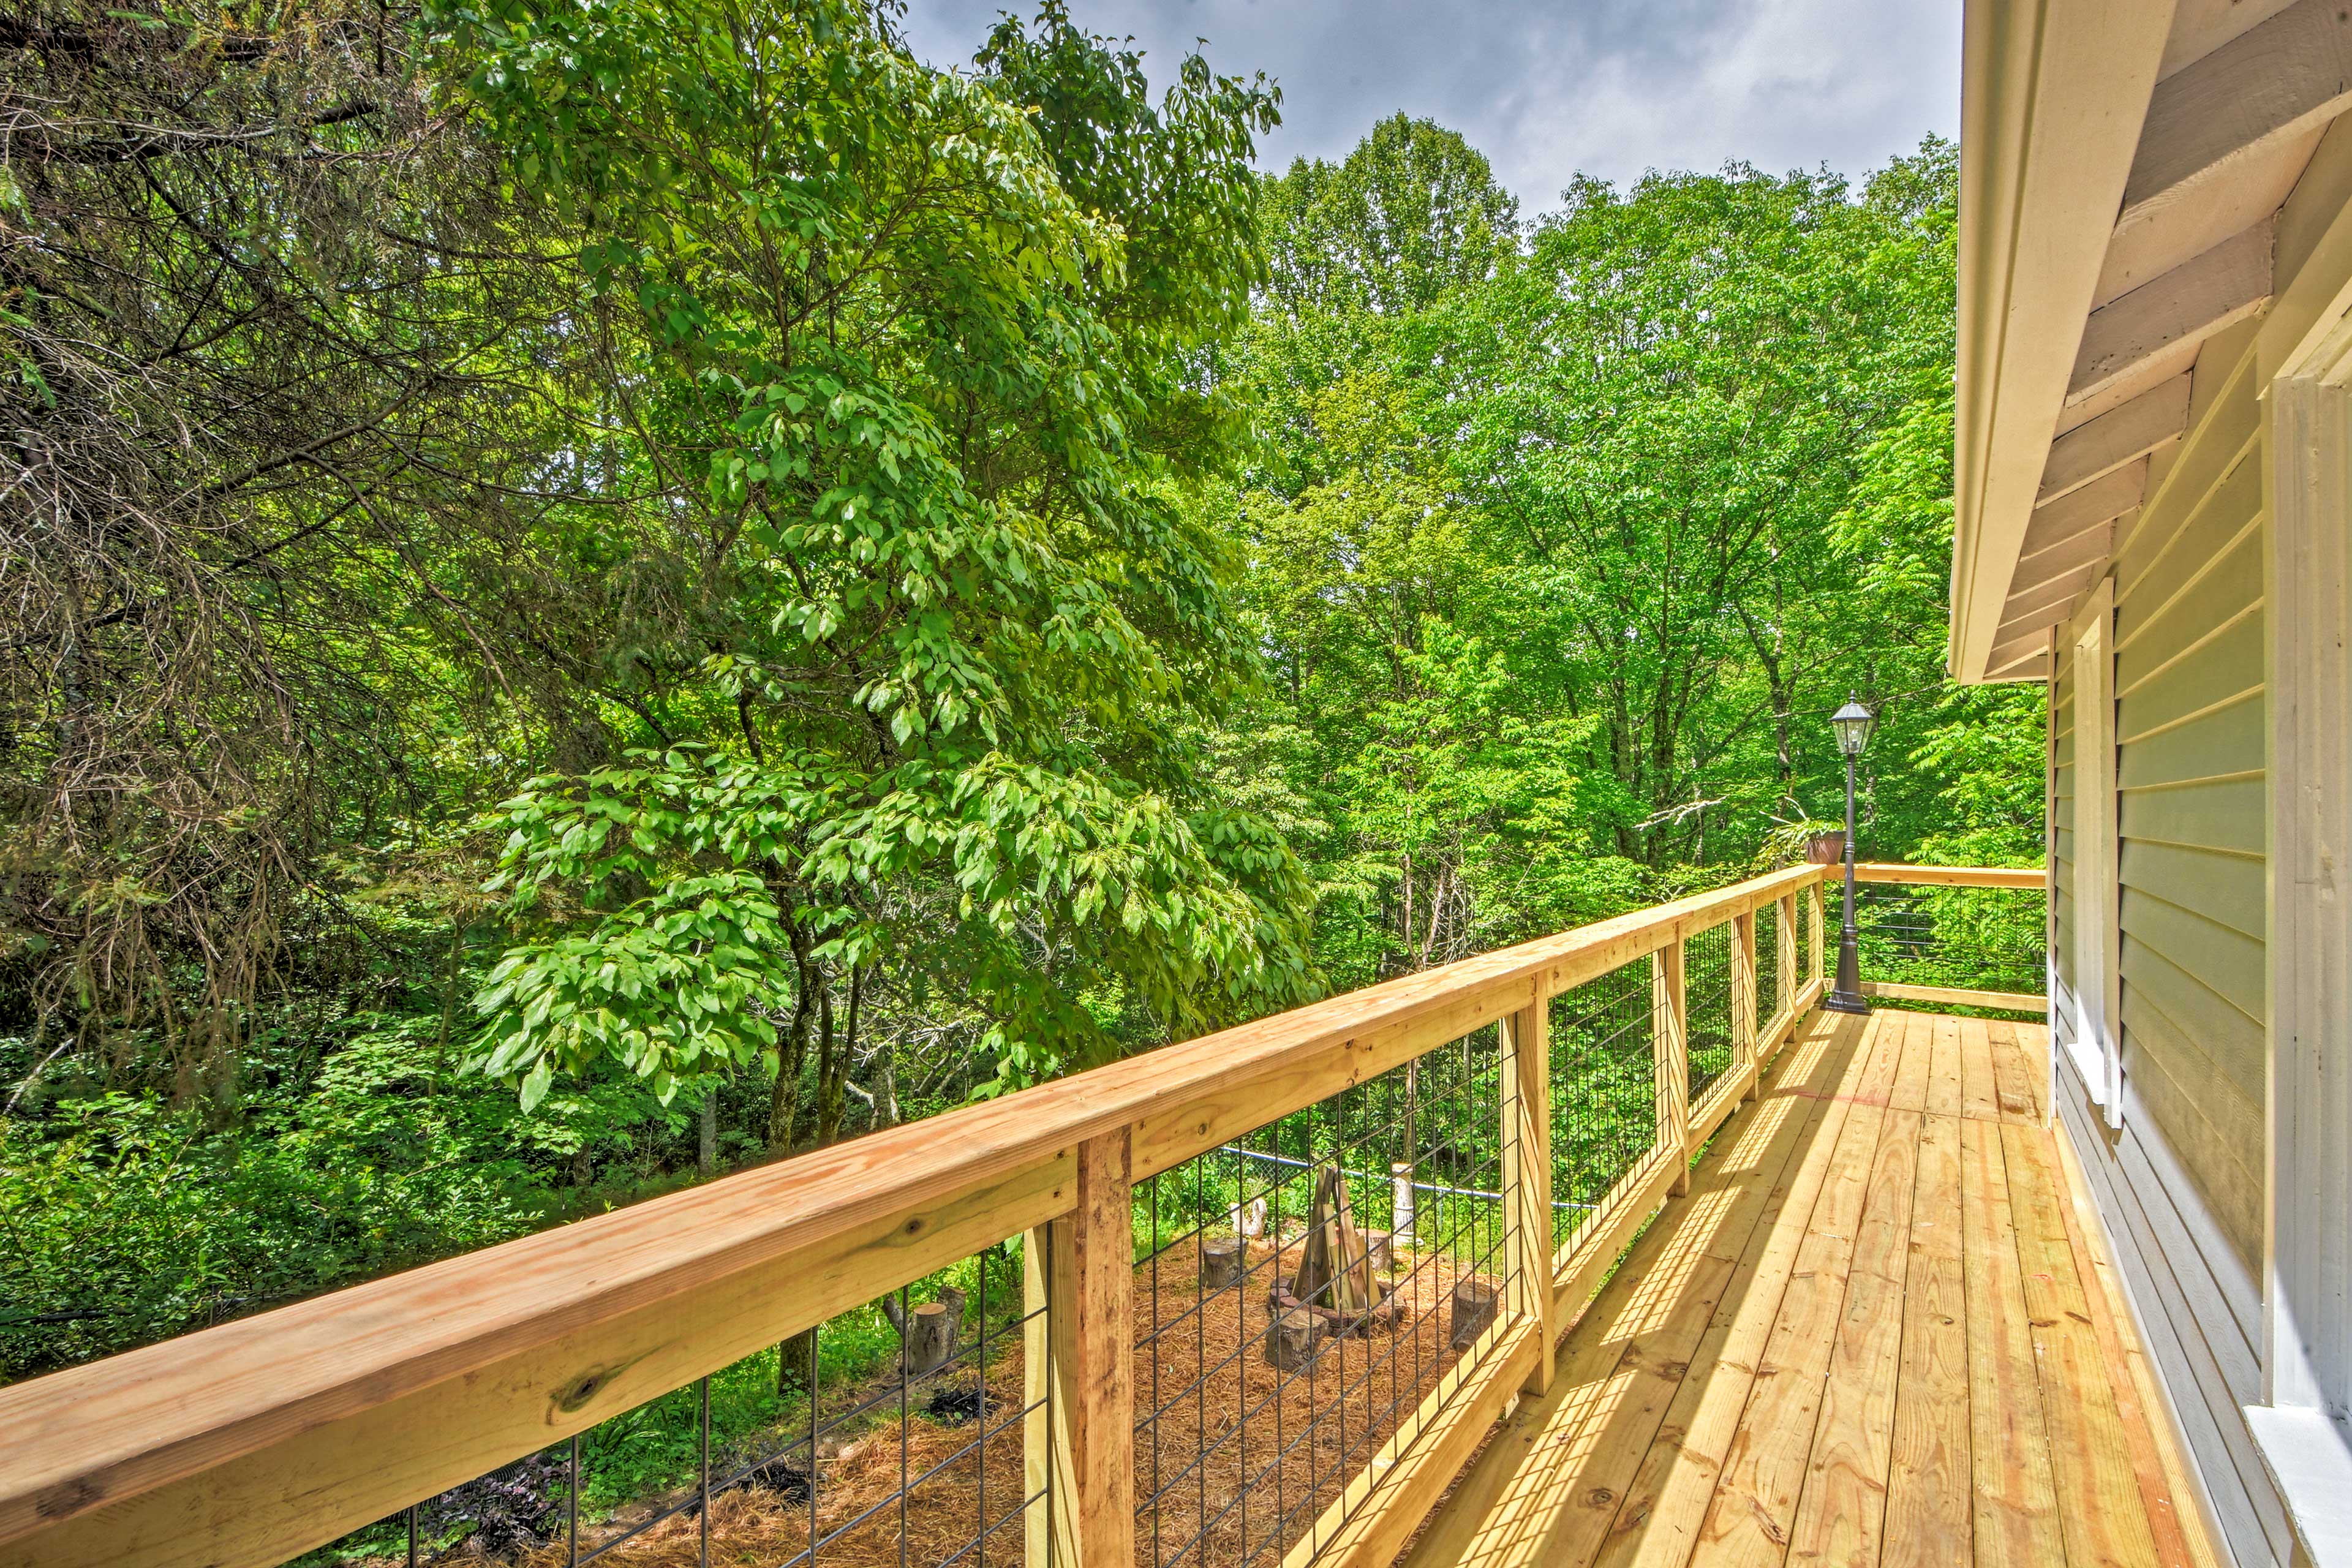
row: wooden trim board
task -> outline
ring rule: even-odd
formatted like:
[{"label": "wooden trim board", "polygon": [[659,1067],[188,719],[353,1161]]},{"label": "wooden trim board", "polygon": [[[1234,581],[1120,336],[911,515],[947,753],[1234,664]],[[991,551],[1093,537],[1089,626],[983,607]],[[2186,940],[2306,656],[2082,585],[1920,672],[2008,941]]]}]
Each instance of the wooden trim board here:
[{"label": "wooden trim board", "polygon": [[2040,1016],[2046,1013],[2048,1003],[2046,995],[1904,984],[1864,981],[1862,993],[1868,997],[1948,1005],[1962,1005],[2016,1012]]}]

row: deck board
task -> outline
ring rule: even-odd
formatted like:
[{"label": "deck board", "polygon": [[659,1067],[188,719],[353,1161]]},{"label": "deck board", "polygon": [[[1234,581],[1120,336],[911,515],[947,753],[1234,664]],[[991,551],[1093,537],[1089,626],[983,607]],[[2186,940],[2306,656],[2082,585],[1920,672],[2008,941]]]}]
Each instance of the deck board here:
[{"label": "deck board", "polygon": [[2142,1401],[2112,1384],[2105,1363],[2137,1352],[2128,1321],[2106,1310],[2100,1260],[2068,1205],[2070,1189],[2039,1111],[2046,1068],[2041,1026],[1935,1018],[1883,1008],[1864,1020],[1815,1016],[1768,1071],[1760,1098],[1732,1117],[1695,1174],[1691,1196],[1671,1203],[1564,1339],[1553,1388],[1519,1405],[1433,1518],[1406,1560],[1413,1568],[1840,1563],[1900,1568],[2204,1562],[2193,1509],[2179,1508]]},{"label": "deck board", "polygon": [[1783,1073],[1773,1103],[1788,1107],[1793,1121],[1790,1155],[1771,1203],[1748,1238],[1738,1289],[1723,1299],[1690,1365],[1713,1371],[1713,1376],[1682,1378],[1674,1403],[1618,1506],[1598,1563],[1633,1565],[1658,1555],[1688,1556],[1740,1419],[1772,1321],[1770,1314],[1750,1308],[1756,1299],[1780,1299],[1803,1233],[1779,1222],[1784,1214],[1809,1212],[1829,1169],[1829,1159],[1852,1097],[1839,1069],[1858,1070],[1862,1059],[1837,1048],[1826,1028],[1804,1042],[1811,1074]]},{"label": "deck board", "polygon": [[1921,1124],[1910,1231],[1910,1278],[1904,1294],[1902,1358],[1898,1377],[1881,1561],[1890,1568],[1967,1568],[1972,1552],[1971,1439],[1969,1417],[1969,1357],[1963,1246],[1960,1121],[1957,1116],[1930,1115]]},{"label": "deck board", "polygon": [[1969,1412],[1972,1437],[1973,1556],[1978,1568],[2028,1568],[2063,1562],[2040,1386],[2014,1237],[2000,1122],[1965,1120],[1961,1127],[1965,1275],[1969,1350]]}]

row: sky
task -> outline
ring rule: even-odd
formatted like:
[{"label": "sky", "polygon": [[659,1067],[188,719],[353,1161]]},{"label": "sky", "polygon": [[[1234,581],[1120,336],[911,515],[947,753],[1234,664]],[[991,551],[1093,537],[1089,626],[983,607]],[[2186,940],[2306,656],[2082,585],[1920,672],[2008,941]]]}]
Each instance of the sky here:
[{"label": "sky", "polygon": [[[1134,37],[1157,93],[1198,37],[1213,68],[1224,75],[1264,72],[1280,84],[1284,124],[1261,145],[1261,163],[1277,170],[1299,155],[1339,161],[1378,120],[1401,110],[1459,130],[1486,156],[1528,217],[1549,209],[1576,171],[1626,184],[1651,168],[1715,170],[1734,158],[1773,173],[1822,164],[1857,176],[1915,147],[1927,133],[1958,137],[1960,0],[1068,0],[1073,19],[1093,34]],[[1014,0],[908,0],[903,30],[917,54],[936,66],[964,65],[998,15]]]}]

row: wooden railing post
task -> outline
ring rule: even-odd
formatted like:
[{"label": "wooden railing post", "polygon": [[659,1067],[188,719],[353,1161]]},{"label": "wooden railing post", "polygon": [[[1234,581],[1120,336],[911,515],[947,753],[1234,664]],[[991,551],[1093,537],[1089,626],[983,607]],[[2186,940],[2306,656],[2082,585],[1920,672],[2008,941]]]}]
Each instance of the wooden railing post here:
[{"label": "wooden railing post", "polygon": [[1031,1496],[1050,1475],[1048,1506],[1028,1512],[1024,1539],[1026,1568],[1131,1568],[1134,1528],[1133,1457],[1131,1153],[1129,1131],[1123,1128],[1078,1144],[1074,1212],[1028,1234],[1024,1290],[1032,1310],[1041,1302],[1048,1310],[1024,1331],[1024,1391],[1034,1407],[1024,1425],[1024,1474]]},{"label": "wooden railing post", "polygon": [[1548,1389],[1552,1374],[1555,1313],[1552,1284],[1553,1240],[1548,1025],[1549,1007],[1538,988],[1532,1005],[1501,1021],[1506,1078],[1513,1091],[1507,1099],[1502,1184],[1510,1276],[1509,1306],[1536,1327],[1537,1357],[1524,1385],[1527,1392],[1539,1395]]},{"label": "wooden railing post", "polygon": [[1660,1143],[1675,1162],[1675,1173],[1669,1191],[1675,1196],[1686,1193],[1689,1185],[1688,1137],[1690,1124],[1688,1086],[1684,942],[1678,937],[1653,954],[1654,1028]]},{"label": "wooden railing post", "polygon": [[1755,910],[1751,909],[1735,915],[1732,947],[1731,1002],[1735,1070],[1745,1078],[1742,1100],[1752,1100],[1758,1097],[1760,1068],[1758,1047],[1759,1026],[1757,969]]}]

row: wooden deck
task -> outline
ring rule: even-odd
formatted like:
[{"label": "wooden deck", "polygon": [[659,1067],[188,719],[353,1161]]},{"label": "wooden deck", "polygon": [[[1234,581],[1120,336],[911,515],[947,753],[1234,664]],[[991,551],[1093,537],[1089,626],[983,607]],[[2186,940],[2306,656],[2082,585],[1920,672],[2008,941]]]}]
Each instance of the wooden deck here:
[{"label": "wooden deck", "polygon": [[1864,1019],[1822,1015],[1768,1071],[1764,1095],[1725,1124],[1696,1170],[1688,1199],[1669,1205],[1559,1344],[1559,1373],[1544,1396],[1522,1401],[1435,1515],[1407,1559],[1412,1568],[1679,1564],[2200,1564],[2212,1562],[2137,1344],[2039,1103],[2046,1083],[2043,1028],[1879,1010]]}]

